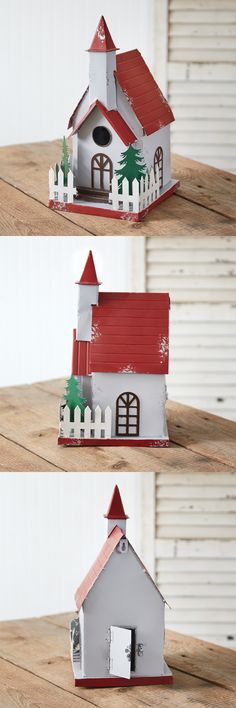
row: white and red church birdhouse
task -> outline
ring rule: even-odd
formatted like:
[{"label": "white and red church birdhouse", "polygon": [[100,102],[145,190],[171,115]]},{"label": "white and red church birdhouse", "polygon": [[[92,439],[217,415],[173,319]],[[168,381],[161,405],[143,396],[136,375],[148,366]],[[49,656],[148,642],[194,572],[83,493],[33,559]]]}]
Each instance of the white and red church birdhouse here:
[{"label": "white and red church birdhouse", "polygon": [[72,375],[67,381],[64,402],[61,406],[60,412],[59,445],[106,445],[167,447],[169,443],[165,407],[167,394],[166,389],[165,376],[168,372],[169,356],[169,319],[170,299],[168,293],[145,293],[99,292],[99,284],[91,250],[78,285],[79,295],[78,299],[77,326],[73,333]]},{"label": "white and red church birdhouse", "polygon": [[108,523],[107,538],[97,558],[83,581],[77,590],[75,597],[77,612],[77,617],[72,620],[70,629],[71,645],[71,655],[75,685],[93,687],[143,685],[154,684],[168,684],[172,682],[172,674],[164,659],[165,601],[151,577],[126,536],[126,522],[128,518],[124,510],[118,487],[116,485],[106,516]]},{"label": "white and red church birdhouse", "polygon": [[101,18],[89,50],[89,85],[70,118],[68,126],[70,130],[71,158],[64,138],[61,165],[49,170],[49,206],[54,209],[101,215],[114,218],[127,218],[138,221],[151,209],[174,192],[180,183],[171,179],[170,154],[170,125],[174,118],[172,111],[140,53],[137,49],[122,53],[118,53],[103,16]]}]

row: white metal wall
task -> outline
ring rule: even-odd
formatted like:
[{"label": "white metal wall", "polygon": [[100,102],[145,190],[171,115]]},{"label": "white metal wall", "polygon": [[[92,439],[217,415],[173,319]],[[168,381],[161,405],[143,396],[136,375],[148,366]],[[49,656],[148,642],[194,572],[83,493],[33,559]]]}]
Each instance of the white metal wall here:
[{"label": "white metal wall", "polygon": [[203,475],[187,473],[179,474],[156,474],[155,512],[156,528],[155,535],[156,581],[160,590],[171,607],[166,613],[167,627],[188,634],[230,647],[236,647],[236,510],[235,506],[236,484],[236,473]]},{"label": "white metal wall", "polygon": [[156,0],[156,29],[155,34],[156,56],[156,75],[166,89],[176,120],[172,127],[172,150],[176,153],[181,154],[229,171],[236,171],[236,19],[236,0],[167,0]]}]

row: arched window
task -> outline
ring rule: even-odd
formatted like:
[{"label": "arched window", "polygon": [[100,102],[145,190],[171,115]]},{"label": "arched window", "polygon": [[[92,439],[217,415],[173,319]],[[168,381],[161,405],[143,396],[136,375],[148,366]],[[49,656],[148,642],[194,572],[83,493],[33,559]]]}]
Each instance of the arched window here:
[{"label": "arched window", "polygon": [[111,182],[113,175],[113,165],[111,159],[105,154],[100,153],[93,156],[91,164],[91,185],[92,189],[96,189],[108,191],[110,190]]},{"label": "arched window", "polygon": [[160,190],[163,186],[163,150],[161,146],[159,146],[156,150],[154,158],[154,173],[156,173],[156,169],[158,166],[159,172],[159,182]]},{"label": "arched window", "polygon": [[140,412],[140,403],[138,397],[134,394],[130,392],[123,392],[118,398],[116,404],[116,435],[124,437],[128,436],[133,437],[139,435]]}]

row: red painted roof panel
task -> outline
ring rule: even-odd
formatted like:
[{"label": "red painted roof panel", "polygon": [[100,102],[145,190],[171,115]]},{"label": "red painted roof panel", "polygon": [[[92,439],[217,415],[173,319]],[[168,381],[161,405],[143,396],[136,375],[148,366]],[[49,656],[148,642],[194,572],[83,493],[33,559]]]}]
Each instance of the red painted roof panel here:
[{"label": "red painted roof panel", "polygon": [[172,111],[139,51],[137,49],[117,55],[117,64],[116,77],[121,87],[133,109],[146,134],[149,135],[172,122],[174,118]]},{"label": "red painted roof panel", "polygon": [[80,610],[82,605],[91,589],[98,578],[100,574],[105,567],[108,561],[120,540],[124,535],[123,531],[117,526],[116,526],[106,540],[97,558],[81,584],[77,590],[75,596],[76,606],[78,611]]},{"label": "red painted roof panel", "polygon": [[169,300],[169,295],[164,293],[160,294],[152,293],[99,293],[99,305],[92,308],[92,337],[90,355],[90,372],[126,372],[160,374],[168,373]]},{"label": "red painted roof panel", "polygon": [[92,342],[87,342],[86,355],[81,343],[74,340],[73,347],[73,375],[83,375],[97,372],[120,373],[167,374],[169,361],[169,310],[170,302],[168,293],[103,293],[99,293],[99,304],[92,306]]}]

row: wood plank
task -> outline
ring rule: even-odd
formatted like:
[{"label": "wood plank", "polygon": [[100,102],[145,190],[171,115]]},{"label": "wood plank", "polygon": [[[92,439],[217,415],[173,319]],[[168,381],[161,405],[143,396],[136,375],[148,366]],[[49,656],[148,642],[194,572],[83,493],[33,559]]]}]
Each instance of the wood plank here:
[{"label": "wood plank", "polygon": [[236,427],[235,423],[210,414],[205,412],[172,402],[167,402],[167,408],[168,414],[170,439],[176,443],[201,454],[204,454],[221,463],[231,465],[235,470],[236,464]]},{"label": "wood plank", "polygon": [[[63,394],[65,381],[58,380],[27,386],[20,386],[0,389],[0,432],[8,439],[45,460],[45,472],[52,468],[48,465],[53,465],[65,471],[136,471],[170,472],[182,470],[197,472],[229,472],[234,465],[234,456],[221,452],[220,462],[211,454],[206,454],[200,450],[202,445],[195,444],[199,450],[182,449],[182,444],[173,442],[169,449],[100,447],[94,448],[65,448],[57,446],[57,419],[60,399]],[[183,407],[173,403],[169,408],[170,429],[174,430],[174,437],[179,432],[175,422],[179,420],[179,412]],[[192,412],[189,419],[191,424],[190,431],[186,424],[187,436],[187,443],[184,448],[188,447],[193,437],[192,426],[194,431],[193,409],[183,406],[185,416],[187,409]],[[25,471],[19,448],[19,457],[17,461],[15,471]],[[231,462],[223,461],[224,454]],[[224,421],[227,430],[229,421]],[[225,441],[229,440],[228,434]],[[207,428],[205,424],[205,433]]]},{"label": "wood plank", "polygon": [[181,184],[175,199],[181,197],[193,201],[198,204],[204,205],[207,209],[211,209],[226,214],[234,219],[236,218],[236,205],[235,201],[236,183],[236,176],[228,173],[184,157],[172,155],[173,175],[174,177],[179,179]]},{"label": "wood plank", "polygon": [[[231,213],[234,203],[230,196],[225,200],[221,197],[220,208],[216,198],[214,202],[214,210],[208,211],[209,207],[202,203],[202,194],[200,193],[197,201],[186,202],[189,197],[175,195],[148,214],[147,218],[141,223],[130,223],[126,221],[92,217],[88,215],[69,214],[47,211],[52,220],[56,217],[63,222],[58,231],[57,227],[51,227],[51,233],[67,233],[67,222],[69,221],[71,230],[75,224],[77,235],[86,232],[99,235],[149,235],[157,233],[170,238],[174,235],[188,236],[192,233],[199,235],[203,234],[215,237],[218,234],[235,235],[235,230],[231,220]],[[56,162],[61,149],[59,141],[38,143],[0,148],[1,162],[1,169],[0,176],[8,183],[44,205],[48,204],[48,192],[47,181],[48,167]],[[212,168],[208,167],[208,187]],[[228,201],[231,205],[227,214]],[[37,180],[35,180],[35,172],[37,168]],[[2,233],[7,234],[5,223],[5,229]],[[44,230],[40,232],[44,235]]]},{"label": "wood plank", "polygon": [[0,705],[4,708],[28,708],[46,708],[65,708],[65,700],[66,702],[66,708],[85,708],[96,704],[86,698],[75,697],[69,694],[72,692],[63,690],[52,684],[37,677],[27,671],[21,669],[4,660],[0,659]]},{"label": "wood plank", "polygon": [[[20,465],[25,472],[39,471],[44,472],[45,470],[45,460],[38,455],[33,454],[33,453],[21,446],[0,435],[0,471],[7,471],[9,472],[16,471]],[[63,471],[54,465],[47,463],[47,471]]]},{"label": "wood plank", "polygon": [[71,236],[88,234],[88,231],[82,228],[78,230],[70,220],[62,220],[60,214],[54,213],[36,200],[31,198],[22,192],[0,179],[0,200],[1,204],[0,219],[0,235],[8,236],[21,235],[25,236],[52,235],[66,235]]},{"label": "wood plank", "polygon": [[[73,687],[73,682],[69,656],[68,637],[68,623],[70,615],[59,616],[51,618],[0,623],[0,655],[5,659],[4,666],[8,669],[4,679],[8,682],[8,676],[11,669],[11,686],[17,690],[19,677],[22,671],[25,680],[30,671],[29,682],[33,678],[44,682],[68,692],[71,698],[76,695],[79,706],[82,698],[101,708],[111,708],[132,707],[144,703],[150,706],[156,706],[157,694],[158,689],[158,705],[163,708],[171,703],[179,708],[185,708],[185,704],[194,702],[195,708],[201,708],[225,705],[234,706],[233,691],[235,687],[234,654],[230,650],[219,648],[191,638],[168,631],[166,635],[166,658],[174,669],[174,681],[173,688],[163,687],[134,687],[131,692],[126,689],[100,690],[92,689],[88,691]],[[44,705],[50,706],[50,692]],[[209,681],[211,685],[211,701],[209,704]],[[15,704],[3,704],[5,708],[10,708]],[[54,689],[54,695],[60,697]],[[64,693],[65,701],[68,693]],[[54,702],[52,706],[61,704]],[[196,703],[196,689],[198,698]]]}]

